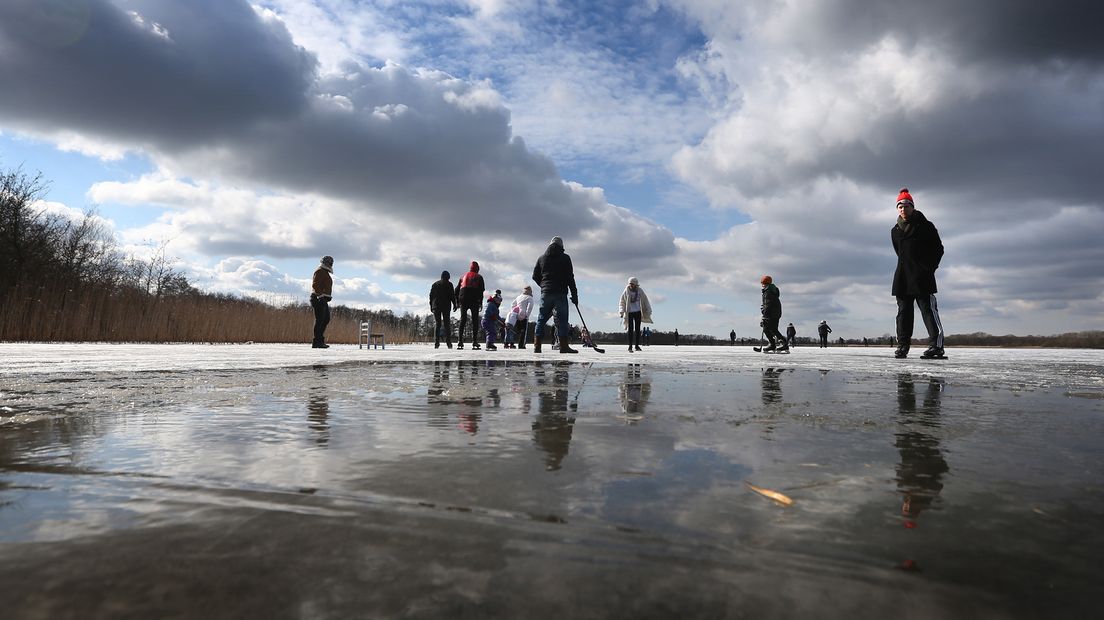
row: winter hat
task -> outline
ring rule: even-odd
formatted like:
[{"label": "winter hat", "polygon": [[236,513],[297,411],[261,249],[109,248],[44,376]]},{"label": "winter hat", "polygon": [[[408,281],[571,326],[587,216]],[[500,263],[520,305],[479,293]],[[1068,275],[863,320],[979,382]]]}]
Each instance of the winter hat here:
[{"label": "winter hat", "polygon": [[764,275],[761,279],[761,284],[766,285],[770,284],[774,281],[770,275]]},{"label": "winter hat", "polygon": [[558,236],[554,236],[551,240],[549,244],[551,246],[557,246],[563,249],[564,243],[562,238]]},{"label": "winter hat", "polygon": [[628,281],[629,284],[638,285],[639,283],[637,278],[635,277],[630,277]]},{"label": "winter hat", "polygon": [[441,279],[445,280],[449,280],[451,276],[450,272],[446,270],[443,270],[441,274]]},{"label": "winter hat", "polygon": [[523,292],[531,294],[532,292],[532,287],[528,285],[527,285],[523,288]]},{"label": "winter hat", "polygon": [[479,265],[476,261],[472,260],[470,264],[469,270],[475,272],[479,272]]},{"label": "winter hat", "polygon": [[320,260],[321,264],[325,265],[331,268],[334,262],[334,257],[326,255],[328,256],[323,256]]},{"label": "winter hat", "polygon": [[910,205],[914,205],[913,198],[909,192],[908,187],[901,189],[898,195],[896,204],[906,203]]}]

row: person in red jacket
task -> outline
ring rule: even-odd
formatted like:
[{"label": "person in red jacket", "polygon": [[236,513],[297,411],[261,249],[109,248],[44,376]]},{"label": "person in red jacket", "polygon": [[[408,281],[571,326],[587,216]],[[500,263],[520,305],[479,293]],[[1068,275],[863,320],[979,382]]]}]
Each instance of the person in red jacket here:
[{"label": "person in red jacket", "polygon": [[470,313],[472,327],[472,349],[480,349],[478,334],[479,328],[478,315],[482,307],[485,290],[484,278],[479,273],[479,263],[473,260],[470,264],[469,271],[462,276],[457,286],[457,305],[460,309],[460,317],[457,349],[464,349],[464,330]]}]

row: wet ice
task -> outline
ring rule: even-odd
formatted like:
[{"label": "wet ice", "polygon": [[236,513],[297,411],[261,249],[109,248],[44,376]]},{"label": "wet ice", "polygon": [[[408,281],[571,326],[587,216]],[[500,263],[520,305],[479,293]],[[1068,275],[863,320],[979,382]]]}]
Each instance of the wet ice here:
[{"label": "wet ice", "polygon": [[[885,352],[800,350],[782,360],[727,349],[657,348],[642,355],[582,354],[568,363],[555,356],[436,353],[417,346],[380,356],[353,349],[328,359],[290,349],[284,366],[270,360],[279,348],[176,346],[157,370],[135,371],[120,365],[153,366],[155,355],[138,347],[38,363],[21,349],[5,351],[21,370],[0,372],[0,574],[3,606],[29,616],[69,612],[188,613],[208,606],[255,615],[431,615],[662,615],[663,609],[685,615],[787,615],[843,604],[863,612],[901,615],[900,601],[907,598],[917,615],[1072,613],[1092,609],[1100,589],[1094,567],[1104,542],[1094,526],[1104,510],[1101,476],[1101,356],[1095,353],[951,351],[950,364],[890,360]],[[788,507],[748,488],[748,484],[793,498]]]}]

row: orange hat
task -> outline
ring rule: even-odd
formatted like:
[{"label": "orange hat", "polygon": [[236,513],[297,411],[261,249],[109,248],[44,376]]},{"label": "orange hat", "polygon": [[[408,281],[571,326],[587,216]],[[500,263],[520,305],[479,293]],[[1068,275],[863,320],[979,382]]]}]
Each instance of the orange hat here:
[{"label": "orange hat", "polygon": [[901,189],[898,195],[896,204],[906,203],[914,206],[913,198],[909,192],[908,187]]},{"label": "orange hat", "polygon": [[772,277],[769,275],[763,275],[761,279],[761,284],[771,284],[773,281]]}]

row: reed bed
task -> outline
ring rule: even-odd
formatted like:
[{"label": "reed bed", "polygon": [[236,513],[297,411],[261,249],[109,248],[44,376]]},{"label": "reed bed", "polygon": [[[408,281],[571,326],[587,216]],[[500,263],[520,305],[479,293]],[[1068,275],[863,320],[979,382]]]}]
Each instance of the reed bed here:
[{"label": "reed bed", "polygon": [[[276,306],[251,299],[203,294],[163,297],[151,296],[140,290],[95,288],[67,289],[47,286],[35,288],[18,287],[4,291],[0,304],[0,340],[11,341],[113,342],[209,342],[308,343],[312,340],[313,312],[307,303]],[[384,331],[389,342],[402,343],[412,340],[411,329],[389,323],[369,311],[340,307],[332,308],[332,319],[326,331],[327,343],[356,343],[360,319],[373,319],[373,331]]]}]

